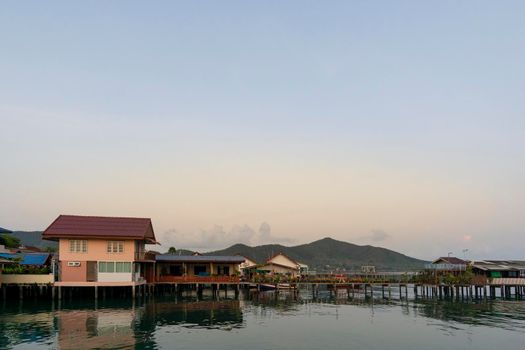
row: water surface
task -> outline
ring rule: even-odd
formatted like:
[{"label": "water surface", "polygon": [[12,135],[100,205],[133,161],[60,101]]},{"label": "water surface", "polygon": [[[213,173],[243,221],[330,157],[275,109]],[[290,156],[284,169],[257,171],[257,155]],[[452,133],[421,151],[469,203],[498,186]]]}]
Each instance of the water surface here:
[{"label": "water surface", "polygon": [[525,301],[465,301],[377,299],[365,298],[331,298],[327,295],[314,300],[306,290],[298,294],[266,292],[258,294],[242,293],[237,299],[232,295],[215,298],[207,295],[202,298],[166,296],[133,302],[128,300],[70,301],[55,302],[30,300],[1,302],[0,307],[0,349],[82,349],[86,348],[137,349],[335,349],[495,349],[522,349],[525,338]]}]

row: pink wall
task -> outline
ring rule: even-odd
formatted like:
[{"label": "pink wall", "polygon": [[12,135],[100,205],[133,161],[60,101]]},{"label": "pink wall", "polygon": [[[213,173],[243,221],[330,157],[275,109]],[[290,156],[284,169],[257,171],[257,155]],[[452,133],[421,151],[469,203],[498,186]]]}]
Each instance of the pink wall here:
[{"label": "pink wall", "polygon": [[72,267],[68,266],[67,261],[60,261],[60,270],[61,271],[60,275],[61,281],[75,282],[82,281],[86,281],[87,277],[87,262],[83,261],[75,260],[80,262],[80,267]]},{"label": "pink wall", "polygon": [[[63,262],[72,261],[134,261],[135,245],[135,241],[131,240],[124,241],[124,249],[123,253],[107,253],[107,240],[88,240],[87,245],[87,253],[70,253],[69,239],[60,239],[59,246],[59,260]],[[77,267],[72,269],[78,269]]]}]

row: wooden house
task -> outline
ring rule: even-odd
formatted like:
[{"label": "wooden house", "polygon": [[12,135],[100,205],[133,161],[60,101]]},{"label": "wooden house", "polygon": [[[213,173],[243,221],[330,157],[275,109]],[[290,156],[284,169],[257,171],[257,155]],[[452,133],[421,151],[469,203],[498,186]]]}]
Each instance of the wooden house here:
[{"label": "wooden house", "polygon": [[230,283],[239,282],[240,268],[240,264],[245,263],[245,258],[241,256],[217,256],[160,254],[155,256],[156,264],[156,281],[162,283]]}]

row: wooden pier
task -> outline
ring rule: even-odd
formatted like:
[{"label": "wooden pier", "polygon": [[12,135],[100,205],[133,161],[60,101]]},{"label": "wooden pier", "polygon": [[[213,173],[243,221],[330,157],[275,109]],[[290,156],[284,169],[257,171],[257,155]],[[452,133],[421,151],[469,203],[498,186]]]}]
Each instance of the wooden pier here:
[{"label": "wooden pier", "polygon": [[109,297],[130,298],[137,298],[156,295],[179,295],[183,296],[194,295],[201,296],[205,290],[209,290],[214,296],[220,293],[227,295],[232,291],[237,297],[241,290],[247,290],[258,293],[269,287],[279,292],[285,290],[293,292],[310,291],[312,296],[317,298],[322,294],[329,297],[357,297],[390,299],[431,298],[458,300],[497,299],[525,299],[525,284],[448,285],[440,284],[419,284],[400,282],[352,282],[330,281],[293,282],[283,283],[241,281],[237,279],[213,279],[207,278],[195,283],[195,279],[126,285],[80,285],[55,283],[41,284],[4,284],[0,286],[0,298],[4,300],[11,299],[17,299],[21,300],[33,298],[56,299],[92,298],[96,299]]}]

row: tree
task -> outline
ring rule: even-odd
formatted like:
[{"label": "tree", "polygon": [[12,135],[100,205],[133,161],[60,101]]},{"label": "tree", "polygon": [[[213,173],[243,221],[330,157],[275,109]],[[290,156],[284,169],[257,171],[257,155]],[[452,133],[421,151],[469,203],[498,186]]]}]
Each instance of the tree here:
[{"label": "tree", "polygon": [[12,236],[8,234],[1,234],[0,237],[0,244],[5,245],[6,248],[18,248],[20,245],[20,240],[16,237]]},{"label": "tree", "polygon": [[172,247],[169,248],[168,253],[171,254],[176,254],[176,248],[172,246]]}]

